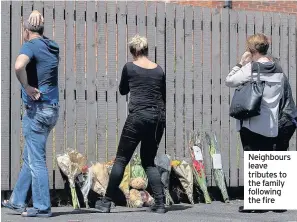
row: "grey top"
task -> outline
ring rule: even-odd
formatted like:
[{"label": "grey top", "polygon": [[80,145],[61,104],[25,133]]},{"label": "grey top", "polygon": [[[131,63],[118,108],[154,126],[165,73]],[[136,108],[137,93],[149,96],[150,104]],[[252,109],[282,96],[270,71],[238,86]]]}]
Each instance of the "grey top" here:
[{"label": "grey top", "polygon": [[[276,137],[278,134],[278,126],[279,104],[282,97],[283,89],[284,76],[282,70],[280,66],[273,62],[265,62],[263,63],[259,62],[257,63],[249,63],[242,67],[237,66],[233,67],[233,68],[226,78],[225,82],[228,87],[232,87],[234,88],[246,82],[257,79],[258,68],[259,68],[260,78],[261,81],[265,81],[265,85],[263,95],[261,106],[261,114],[243,121],[242,127],[247,128],[253,132],[268,137]],[[236,122],[238,132],[241,128],[239,119]]]}]

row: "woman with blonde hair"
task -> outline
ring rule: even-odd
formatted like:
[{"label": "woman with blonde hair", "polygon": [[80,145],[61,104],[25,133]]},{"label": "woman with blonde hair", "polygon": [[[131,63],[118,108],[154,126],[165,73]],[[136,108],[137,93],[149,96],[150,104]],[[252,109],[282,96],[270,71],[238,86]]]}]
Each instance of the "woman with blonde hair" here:
[{"label": "woman with blonde hair", "polygon": [[[256,34],[248,37],[246,44],[246,51],[242,56],[240,61],[231,71],[226,78],[225,82],[228,87],[237,87],[249,81],[256,81],[259,75],[261,81],[265,82],[260,109],[260,115],[242,120],[237,120],[237,129],[240,133],[241,140],[244,151],[273,151],[276,139],[278,135],[278,120],[280,99],[282,98],[284,76],[281,67],[276,63],[270,60],[267,54],[269,46],[268,38],[263,34]],[[239,210],[241,212],[252,212],[243,209],[241,206]]]},{"label": "woman with blonde hair", "polygon": [[163,135],[165,124],[165,114],[166,92],[165,76],[161,67],[148,59],[148,44],[146,38],[136,34],[129,43],[129,49],[135,61],[126,63],[123,68],[119,88],[120,95],[127,95],[130,91],[129,114],[125,123],[120,140],[116,157],[111,173],[106,193],[104,197],[96,202],[95,208],[104,213],[110,212],[111,202],[115,198],[115,194],[123,178],[125,167],[129,162],[138,144],[141,142],[140,155],[142,165],[147,174],[149,183],[152,189],[155,201],[155,205],[150,208],[150,212],[165,213],[164,197],[163,188],[160,175],[154,163],[160,141]]}]

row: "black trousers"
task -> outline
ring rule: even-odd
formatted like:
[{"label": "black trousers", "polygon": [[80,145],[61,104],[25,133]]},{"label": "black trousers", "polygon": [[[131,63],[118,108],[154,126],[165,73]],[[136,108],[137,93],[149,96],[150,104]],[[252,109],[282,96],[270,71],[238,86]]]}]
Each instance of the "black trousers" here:
[{"label": "black trousers", "polygon": [[109,182],[105,196],[110,199],[115,199],[114,194],[116,194],[123,177],[126,165],[128,164],[139,142],[141,142],[140,155],[142,165],[148,177],[148,181],[152,189],[156,204],[163,204],[164,195],[163,186],[161,182],[160,174],[154,163],[154,160],[156,156],[159,144],[163,134],[165,126],[165,113],[152,108],[149,109],[129,114],[125,123],[121,136],[115,161],[110,175]]},{"label": "black trousers", "polygon": [[275,139],[277,138],[273,137],[266,137],[259,134],[255,133],[244,127],[242,127],[240,131],[240,135],[242,144],[244,151],[273,151],[274,149]]}]

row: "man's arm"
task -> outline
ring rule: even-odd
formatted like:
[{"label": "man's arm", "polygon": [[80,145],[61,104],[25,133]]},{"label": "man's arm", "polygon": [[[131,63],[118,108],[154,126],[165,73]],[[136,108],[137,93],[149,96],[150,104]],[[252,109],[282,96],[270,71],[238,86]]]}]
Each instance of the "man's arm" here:
[{"label": "man's arm", "polygon": [[33,100],[37,100],[40,98],[40,94],[39,90],[33,87],[29,86],[27,78],[26,65],[30,62],[30,58],[26,55],[24,54],[20,54],[17,58],[15,64],[15,69],[16,75],[19,81],[25,90],[28,96]]},{"label": "man's arm", "polygon": [[16,75],[18,79],[22,86],[26,89],[28,86],[28,82],[27,78],[26,67],[30,60],[28,56],[23,54],[22,54],[18,56],[16,61],[15,64],[15,69]]}]

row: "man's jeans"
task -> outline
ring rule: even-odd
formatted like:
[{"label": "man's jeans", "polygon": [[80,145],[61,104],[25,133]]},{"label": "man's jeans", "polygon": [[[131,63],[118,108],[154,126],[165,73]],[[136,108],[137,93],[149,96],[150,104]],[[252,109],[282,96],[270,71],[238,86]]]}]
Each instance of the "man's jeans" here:
[{"label": "man's jeans", "polygon": [[25,141],[23,155],[23,163],[22,168],[10,199],[10,203],[18,207],[25,207],[25,203],[27,198],[27,194],[32,184],[32,189],[33,207],[44,212],[50,212],[51,210],[49,187],[48,173],[46,165],[46,142],[49,134],[55,125],[58,119],[59,111],[58,105],[53,105],[42,103],[36,103],[25,108],[27,109],[23,117],[23,133]]}]

